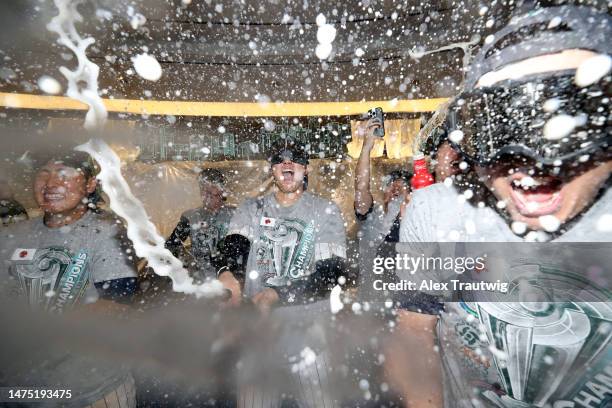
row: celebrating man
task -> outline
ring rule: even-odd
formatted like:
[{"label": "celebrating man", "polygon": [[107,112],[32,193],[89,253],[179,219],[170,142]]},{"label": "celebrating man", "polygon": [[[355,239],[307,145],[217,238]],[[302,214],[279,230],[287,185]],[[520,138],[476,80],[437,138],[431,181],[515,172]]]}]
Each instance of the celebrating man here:
[{"label": "celebrating man", "polygon": [[[480,50],[468,72],[464,90],[449,108],[456,112],[457,125],[453,139],[482,181],[485,199],[475,204],[470,201],[477,186],[462,188],[437,184],[416,192],[401,225],[400,240],[409,244],[445,241],[517,242],[532,241],[559,242],[609,241],[609,220],[612,208],[609,180],[612,165],[609,148],[610,140],[610,17],[585,8],[564,6],[537,10],[513,19]],[[610,393],[610,308],[606,302],[590,303],[588,297],[596,293],[583,267],[563,274],[540,266],[544,260],[536,259],[530,267],[530,279],[514,283],[522,295],[524,288],[553,298],[554,302],[477,302],[484,293],[473,294],[473,301],[437,304],[424,311],[410,306],[399,312],[397,336],[391,343],[397,358],[387,364],[392,381],[409,407],[451,407],[606,406]],[[544,282],[551,282],[565,289],[549,293]],[[418,277],[431,280],[440,277],[432,272]],[[483,277],[496,271],[486,270],[471,271]],[[509,248],[503,260],[510,261],[514,254]],[[578,291],[571,291],[571,282],[579,282]],[[437,309],[440,317],[424,314]],[[420,353],[407,353],[417,347]]]},{"label": "celebrating man", "polygon": [[[329,314],[329,291],[343,273],[346,255],[344,223],[337,206],[332,202],[305,191],[309,159],[304,149],[288,140],[273,147],[269,161],[276,191],[262,197],[247,200],[238,208],[231,221],[229,231],[222,248],[228,263],[218,277],[232,292],[231,302],[237,304],[243,297],[249,299],[266,315],[282,324],[283,333],[279,337],[277,348],[279,358],[285,359],[296,356],[308,348],[316,356],[313,367],[292,370],[298,378],[293,382],[307,388],[308,392],[296,391],[291,399],[300,401],[307,406],[334,406],[325,377],[328,371],[325,341],[315,334],[314,328]],[[276,406],[288,389],[253,385],[260,375],[260,367],[250,367],[246,367],[242,376],[239,394],[240,406]]]}]

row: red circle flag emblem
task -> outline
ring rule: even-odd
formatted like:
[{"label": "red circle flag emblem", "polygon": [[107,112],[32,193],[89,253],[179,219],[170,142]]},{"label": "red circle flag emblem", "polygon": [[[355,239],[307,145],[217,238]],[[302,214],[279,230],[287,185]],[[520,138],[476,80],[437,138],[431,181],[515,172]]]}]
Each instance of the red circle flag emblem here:
[{"label": "red circle flag emblem", "polygon": [[22,258],[23,258],[27,256],[28,255],[28,251],[26,250],[22,250],[21,252],[20,250],[19,257]]}]

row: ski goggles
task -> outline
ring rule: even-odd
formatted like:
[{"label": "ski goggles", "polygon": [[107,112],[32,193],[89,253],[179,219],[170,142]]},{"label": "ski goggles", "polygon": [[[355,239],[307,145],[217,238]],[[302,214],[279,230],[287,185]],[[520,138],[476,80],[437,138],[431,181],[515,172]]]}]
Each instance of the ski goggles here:
[{"label": "ski goggles", "polygon": [[288,161],[307,166],[309,162],[309,158],[307,153],[302,150],[294,149],[283,149],[272,155],[269,159],[272,165],[283,163],[284,161]]},{"label": "ski goggles", "polygon": [[612,137],[610,102],[612,87],[609,75],[588,87],[580,87],[574,84],[574,71],[566,71],[554,76],[539,74],[518,81],[514,80],[505,81],[490,87],[477,88],[459,95],[449,108],[456,119],[455,126],[448,129],[450,141],[458,147],[466,159],[476,164],[485,166],[500,160],[504,156],[524,156],[544,165],[558,166],[566,165],[577,160],[592,160],[594,155],[609,156],[609,147]]}]

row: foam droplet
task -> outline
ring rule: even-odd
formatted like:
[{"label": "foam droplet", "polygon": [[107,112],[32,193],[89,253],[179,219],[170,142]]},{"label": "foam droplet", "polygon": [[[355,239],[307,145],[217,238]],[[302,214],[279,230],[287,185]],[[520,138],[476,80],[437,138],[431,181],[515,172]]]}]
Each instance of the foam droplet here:
[{"label": "foam droplet", "polygon": [[39,88],[45,93],[55,95],[61,93],[62,89],[61,84],[57,80],[52,77],[47,75],[44,75],[39,78],[38,83]]},{"label": "foam droplet", "polygon": [[598,219],[596,227],[598,231],[603,232],[612,232],[612,214],[607,213],[603,215]]},{"label": "foam droplet", "polygon": [[575,118],[569,115],[561,114],[554,117],[547,121],[544,127],[544,137],[549,140],[558,140],[563,138],[571,134],[577,124]]},{"label": "foam droplet", "polygon": [[344,305],[340,298],[342,291],[342,289],[340,285],[339,285],[334,286],[334,287],[330,293],[330,307],[332,314],[336,314],[337,313],[341,310],[343,309]]},{"label": "foam droplet", "polygon": [[326,16],[321,13],[319,14],[318,14],[315,21],[316,21],[317,26],[319,26],[319,27],[325,24],[326,24]]},{"label": "foam droplet", "polygon": [[331,44],[334,40],[336,36],[336,31],[335,27],[329,24],[324,24],[319,27],[317,31],[317,39],[320,44]]},{"label": "foam droplet", "polygon": [[514,233],[518,235],[522,235],[526,232],[527,228],[527,226],[525,223],[517,221],[513,222],[512,221],[511,228]]},{"label": "foam droplet", "polygon": [[540,224],[545,231],[550,232],[554,232],[558,230],[561,224],[559,220],[555,216],[551,215],[547,215],[539,217]]},{"label": "foam droplet", "polygon": [[132,58],[133,65],[137,74],[144,79],[151,81],[156,81],[160,79],[162,74],[162,70],[161,66],[157,60],[152,56],[146,53],[142,53]]},{"label": "foam droplet", "polygon": [[319,43],[321,44],[318,44],[315,50],[315,53],[318,58],[322,60],[328,58],[331,53],[332,49],[332,47],[331,43],[323,43],[325,44]]},{"label": "foam droplet", "polygon": [[598,81],[609,72],[612,67],[612,59],[610,56],[601,54],[593,57],[586,60],[576,69],[575,80],[576,85],[583,87],[588,86]]},{"label": "foam droplet", "polygon": [[463,140],[464,136],[464,133],[460,130],[457,129],[457,130],[452,131],[449,135],[449,140],[455,143],[459,143]]}]

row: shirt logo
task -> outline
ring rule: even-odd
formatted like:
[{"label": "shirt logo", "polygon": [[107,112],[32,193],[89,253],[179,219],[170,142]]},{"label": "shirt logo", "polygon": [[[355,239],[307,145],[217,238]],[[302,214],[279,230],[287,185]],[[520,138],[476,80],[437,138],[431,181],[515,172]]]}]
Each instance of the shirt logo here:
[{"label": "shirt logo", "polygon": [[13,253],[13,254],[11,258],[12,261],[26,261],[33,260],[36,252],[36,249],[31,249],[17,248]]},{"label": "shirt logo", "polygon": [[267,217],[262,217],[260,221],[260,226],[264,226],[273,227],[276,225],[276,219]]}]

